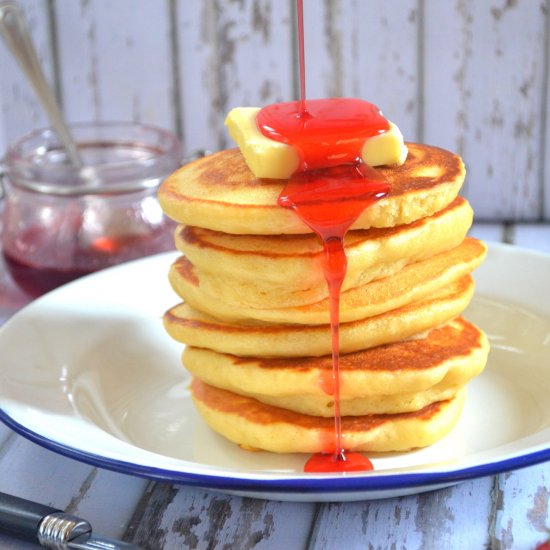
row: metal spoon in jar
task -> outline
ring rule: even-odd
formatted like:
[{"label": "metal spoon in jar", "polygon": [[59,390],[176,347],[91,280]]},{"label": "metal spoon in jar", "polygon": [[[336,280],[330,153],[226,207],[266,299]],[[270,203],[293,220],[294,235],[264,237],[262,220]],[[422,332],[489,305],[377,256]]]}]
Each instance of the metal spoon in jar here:
[{"label": "metal spoon in jar", "polygon": [[59,139],[67,154],[68,159],[73,166],[80,168],[84,166],[75,141],[72,136],[51,90],[43,74],[23,13],[17,4],[11,1],[0,1],[0,33],[3,37],[12,54],[18,62],[46,112]]}]

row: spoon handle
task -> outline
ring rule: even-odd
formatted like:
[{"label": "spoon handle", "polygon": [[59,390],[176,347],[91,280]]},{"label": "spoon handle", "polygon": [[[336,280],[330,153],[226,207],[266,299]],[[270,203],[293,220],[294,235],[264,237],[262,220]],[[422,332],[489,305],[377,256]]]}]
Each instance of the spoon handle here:
[{"label": "spoon handle", "polygon": [[9,0],[0,2],[0,33],[31,84],[37,96],[44,108],[60,140],[65,148],[71,164],[78,168],[83,168],[83,163],[74,140],[66,124],[58,106],[55,98],[43,74],[23,13],[17,4]]}]

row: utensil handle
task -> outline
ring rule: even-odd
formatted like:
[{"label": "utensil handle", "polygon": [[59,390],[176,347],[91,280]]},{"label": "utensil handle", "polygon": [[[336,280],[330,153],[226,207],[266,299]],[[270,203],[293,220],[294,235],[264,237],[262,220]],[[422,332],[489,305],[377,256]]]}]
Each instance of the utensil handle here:
[{"label": "utensil handle", "polygon": [[78,168],[82,168],[83,164],[76,145],[60,111],[55,98],[45,78],[29,33],[23,13],[17,4],[9,0],[0,2],[0,32],[12,54],[18,62],[29,81],[47,113],[54,128],[65,148],[72,164]]},{"label": "utensil handle", "polygon": [[43,518],[53,513],[60,512],[57,509],[3,493],[0,493],[0,529],[17,535],[28,540],[36,541],[40,524]]}]

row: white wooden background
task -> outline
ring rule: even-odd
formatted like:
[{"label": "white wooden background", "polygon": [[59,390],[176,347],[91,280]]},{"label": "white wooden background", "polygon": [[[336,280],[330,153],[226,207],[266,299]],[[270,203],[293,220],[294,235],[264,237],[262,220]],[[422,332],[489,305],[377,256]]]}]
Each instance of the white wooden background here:
[{"label": "white wooden background", "polygon": [[[378,104],[404,131],[406,138],[449,148],[463,155],[470,173],[464,191],[476,210],[477,220],[540,222],[550,220],[550,133],[548,78],[550,66],[549,43],[549,0],[305,0],[308,97],[339,95],[360,96]],[[19,0],[26,13],[42,63],[69,121],[102,120],[131,120],[151,123],[174,130],[181,138],[187,153],[200,148],[215,150],[230,145],[223,127],[224,114],[235,105],[259,105],[297,97],[294,0]],[[48,123],[4,44],[0,42],[0,157],[8,144],[30,130]]]}]

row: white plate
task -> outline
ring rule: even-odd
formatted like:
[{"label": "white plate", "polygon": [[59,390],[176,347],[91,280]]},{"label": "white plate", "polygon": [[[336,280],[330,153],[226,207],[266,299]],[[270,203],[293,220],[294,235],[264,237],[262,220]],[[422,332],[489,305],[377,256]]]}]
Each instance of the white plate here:
[{"label": "white plate", "polygon": [[478,292],[466,316],[487,330],[493,346],[485,373],[470,384],[466,408],[458,426],[443,440],[429,448],[413,452],[373,456],[374,473],[315,475],[302,473],[305,456],[245,452],[210,431],[196,415],[187,392],[187,376],[180,366],[181,346],[170,339],[162,329],[161,314],[177,301],[167,282],[167,269],[175,255],[165,254],[126,264],[83,278],[46,295],[18,313],[0,329],[0,418],[17,432],[54,451],[102,467],[133,474],[263,498],[306,501],[370,499],[415,493],[540,462],[550,459],[550,290],[549,286],[550,256],[494,244],[485,263],[476,273]]}]

